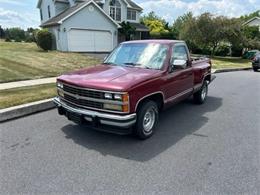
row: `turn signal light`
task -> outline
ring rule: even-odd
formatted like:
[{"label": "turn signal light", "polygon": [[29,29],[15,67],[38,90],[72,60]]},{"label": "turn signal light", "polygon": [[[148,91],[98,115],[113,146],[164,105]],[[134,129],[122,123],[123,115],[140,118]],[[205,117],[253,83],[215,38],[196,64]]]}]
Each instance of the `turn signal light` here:
[{"label": "turn signal light", "polygon": [[123,94],[122,97],[122,101],[124,102],[128,102],[129,100],[129,95],[127,94]]},{"label": "turn signal light", "polygon": [[129,112],[129,105],[127,104],[128,105],[123,105],[122,107],[122,111],[125,112]]}]

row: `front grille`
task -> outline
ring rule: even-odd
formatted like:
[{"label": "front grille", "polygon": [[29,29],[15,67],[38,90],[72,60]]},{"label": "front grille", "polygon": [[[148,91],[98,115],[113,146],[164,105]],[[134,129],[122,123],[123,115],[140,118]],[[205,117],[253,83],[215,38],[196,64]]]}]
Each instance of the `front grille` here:
[{"label": "front grille", "polygon": [[104,95],[104,93],[103,92],[90,90],[85,89],[75,88],[71,86],[65,85],[64,83],[63,88],[63,89],[65,92],[69,92],[69,93],[85,97],[97,98],[98,99],[103,99]]},{"label": "front grille", "polygon": [[[121,112],[116,110],[104,109],[104,105],[106,101],[107,102],[112,104],[118,104],[118,101],[114,100],[109,100],[105,98],[105,94],[106,92],[96,90],[80,88],[81,87],[72,86],[67,84],[63,84],[63,86],[62,90],[64,95],[62,99],[68,104],[72,106],[77,106],[83,108],[91,108],[99,110],[103,110],[109,112],[114,112],[123,113]],[[119,104],[121,105],[121,101]],[[122,104],[123,106],[123,101]]]},{"label": "front grille", "polygon": [[72,96],[65,94],[64,95],[64,99],[67,101],[80,106],[90,107],[94,108],[103,109],[103,103],[91,101],[82,99],[78,99]]}]

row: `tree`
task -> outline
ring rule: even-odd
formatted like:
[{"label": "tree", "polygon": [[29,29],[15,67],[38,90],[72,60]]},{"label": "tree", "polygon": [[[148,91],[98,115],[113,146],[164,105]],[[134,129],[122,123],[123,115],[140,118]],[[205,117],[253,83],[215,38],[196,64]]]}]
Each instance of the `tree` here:
[{"label": "tree", "polygon": [[192,12],[189,12],[183,15],[184,16],[179,16],[174,22],[172,28],[172,32],[174,32],[177,38],[178,37],[180,40],[180,33],[183,29],[185,25],[188,21],[189,24],[191,20],[192,22],[193,18],[194,20]]},{"label": "tree", "polygon": [[189,43],[196,45],[204,51],[209,51],[211,55],[214,55],[218,46],[223,42],[227,42],[232,40],[232,43],[235,43],[238,39],[240,34],[239,27],[237,30],[235,25],[230,25],[233,23],[228,18],[221,16],[216,17],[209,13],[204,13],[199,16],[195,18],[191,18],[182,24],[182,28],[180,31],[180,38],[185,40]]},{"label": "tree", "polygon": [[4,30],[1,26],[0,24],[0,37],[1,39],[5,38],[5,34]]},{"label": "tree", "polygon": [[119,25],[121,25],[121,29],[120,27],[119,32],[125,36],[125,40],[127,41],[131,40],[131,36],[134,35],[134,34],[136,30],[137,29],[128,22],[123,22]]},{"label": "tree", "polygon": [[25,40],[25,31],[23,29],[16,27],[12,28],[9,28],[8,31],[8,35],[11,40],[15,40],[16,42],[20,42],[24,40]]},{"label": "tree", "polygon": [[254,12],[247,15],[244,15],[239,18],[244,22],[245,22],[255,17],[260,17],[260,10],[258,10]]},{"label": "tree", "polygon": [[151,12],[141,17],[141,23],[142,23],[149,28],[151,34],[156,33],[162,33],[169,32],[169,30],[170,28],[168,23],[162,18],[156,15],[155,12]]},{"label": "tree", "polygon": [[36,37],[37,45],[44,50],[47,51],[52,49],[52,40],[53,42],[52,34],[46,29],[42,29],[44,30],[39,30],[36,35]]},{"label": "tree", "polygon": [[25,33],[26,36],[25,41],[28,42],[36,42],[36,36],[35,35],[39,29],[35,28],[37,29],[31,28],[27,28],[27,31]]}]

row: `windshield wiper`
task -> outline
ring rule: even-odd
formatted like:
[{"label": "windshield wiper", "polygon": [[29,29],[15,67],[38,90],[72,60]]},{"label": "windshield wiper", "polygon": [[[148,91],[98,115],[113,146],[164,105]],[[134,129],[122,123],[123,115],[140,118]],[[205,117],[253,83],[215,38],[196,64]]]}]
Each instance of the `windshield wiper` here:
[{"label": "windshield wiper", "polygon": [[143,64],[137,63],[124,63],[124,65],[129,66],[131,66],[139,68],[152,69],[154,68],[147,66],[145,66],[141,65]]},{"label": "windshield wiper", "polygon": [[116,66],[118,65],[112,62],[103,62],[103,64],[108,65],[112,65]]},{"label": "windshield wiper", "polygon": [[125,62],[127,63],[123,63],[124,65],[133,66],[140,66],[142,64],[130,62]]}]

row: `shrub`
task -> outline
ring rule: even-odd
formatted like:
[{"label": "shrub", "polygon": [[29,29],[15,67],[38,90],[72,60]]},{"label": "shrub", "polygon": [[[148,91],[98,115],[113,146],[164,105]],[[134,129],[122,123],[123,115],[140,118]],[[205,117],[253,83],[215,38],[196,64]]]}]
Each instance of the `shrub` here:
[{"label": "shrub", "polygon": [[150,38],[155,39],[177,39],[176,34],[173,32],[151,32],[150,34]]},{"label": "shrub", "polygon": [[11,40],[8,36],[5,40],[5,42],[11,42]]},{"label": "shrub", "polygon": [[38,46],[39,47],[46,51],[51,50],[52,48],[52,35],[48,30],[44,29],[43,30],[39,30],[36,35],[36,42]]},{"label": "shrub", "polygon": [[227,45],[220,45],[217,49],[215,53],[216,56],[227,56],[228,55],[230,51],[230,47]]},{"label": "shrub", "polygon": [[241,57],[243,52],[243,47],[241,46],[235,46],[237,47],[234,46],[230,49],[232,49],[232,51],[231,55],[234,57]]}]

